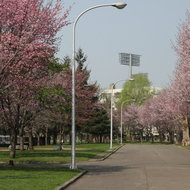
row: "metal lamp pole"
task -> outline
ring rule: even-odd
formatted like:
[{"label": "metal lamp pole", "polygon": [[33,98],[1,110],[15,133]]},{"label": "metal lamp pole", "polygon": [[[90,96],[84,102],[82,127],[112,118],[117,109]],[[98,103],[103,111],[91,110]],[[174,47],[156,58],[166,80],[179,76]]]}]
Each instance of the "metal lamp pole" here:
[{"label": "metal lamp pole", "polygon": [[122,79],[117,81],[117,82],[113,83],[112,87],[111,98],[111,116],[110,131],[110,149],[114,148],[113,147],[112,145],[113,143],[113,88],[118,82],[122,81],[128,81],[126,80],[130,81],[134,81],[134,79],[130,79],[132,78],[128,79]]},{"label": "metal lamp pole", "polygon": [[122,144],[122,113],[123,109],[122,111],[123,105],[124,103],[128,101],[137,101],[135,99],[131,99],[129,100],[124,100],[126,101],[122,102],[121,107],[121,126],[120,131],[121,129],[120,133],[121,131],[121,143],[119,144]]},{"label": "metal lamp pole", "polygon": [[73,25],[73,36],[72,41],[72,56],[71,60],[72,64],[71,67],[72,65],[72,140],[71,138],[72,143],[71,158],[71,164],[70,168],[72,169],[76,169],[77,168],[75,158],[75,141],[76,137],[75,130],[76,126],[75,128],[75,30],[77,22],[82,15],[88,11],[93,9],[107,6],[111,6],[115,7],[119,9],[122,9],[128,4],[124,3],[114,3],[110,4],[106,4],[94,6],[90,8],[87,9],[80,14],[76,19]]}]

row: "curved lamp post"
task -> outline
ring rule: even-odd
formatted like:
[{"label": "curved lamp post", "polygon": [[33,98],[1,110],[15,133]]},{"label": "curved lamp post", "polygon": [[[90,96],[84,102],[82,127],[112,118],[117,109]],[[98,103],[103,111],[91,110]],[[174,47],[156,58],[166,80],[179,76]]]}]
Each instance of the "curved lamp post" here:
[{"label": "curved lamp post", "polygon": [[82,15],[88,11],[93,9],[107,6],[111,6],[115,7],[119,9],[122,9],[128,4],[124,3],[114,3],[110,4],[105,4],[94,6],[90,8],[87,9],[80,14],[76,19],[73,25],[73,29],[72,48],[72,56],[71,60],[72,64],[71,67],[72,65],[72,140],[71,138],[72,143],[71,152],[72,152],[71,159],[71,164],[70,168],[72,169],[76,169],[77,168],[75,158],[75,141],[76,137],[75,130],[75,30],[77,22]]},{"label": "curved lamp post", "polygon": [[119,80],[116,82],[112,84],[111,100],[111,116],[110,131],[110,149],[112,149],[113,139],[113,88],[118,82],[125,81],[134,81],[134,79],[130,79],[132,78],[128,79],[123,79]]},{"label": "curved lamp post", "polygon": [[128,100],[124,100],[126,101],[122,102],[121,107],[121,119],[120,123],[121,121],[121,126],[120,131],[121,129],[120,133],[121,131],[121,143],[119,144],[122,144],[122,115],[123,109],[122,111],[123,105],[124,103],[130,101],[137,101],[135,99],[132,99]]}]

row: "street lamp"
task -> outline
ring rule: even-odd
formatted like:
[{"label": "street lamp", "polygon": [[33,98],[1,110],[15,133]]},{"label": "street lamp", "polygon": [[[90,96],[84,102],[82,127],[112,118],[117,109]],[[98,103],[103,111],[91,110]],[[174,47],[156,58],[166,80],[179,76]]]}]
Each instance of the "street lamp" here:
[{"label": "street lamp", "polygon": [[84,11],[78,16],[74,22],[73,27],[72,50],[72,56],[71,60],[72,66],[71,64],[72,70],[72,137],[71,142],[72,140],[71,155],[71,164],[70,168],[72,169],[76,169],[77,168],[75,158],[75,141],[76,137],[75,130],[76,126],[75,128],[75,30],[77,22],[82,15],[88,11],[93,9],[107,6],[111,6],[115,7],[119,9],[122,9],[128,4],[124,3],[113,3],[111,4],[106,4],[94,6],[89,8]]},{"label": "street lamp", "polygon": [[113,87],[119,82],[124,81],[128,81],[126,80],[130,81],[134,81],[134,79],[130,79],[132,78],[128,79],[123,79],[119,80],[116,82],[112,84],[111,99],[111,116],[110,131],[110,149],[112,149],[113,139]]},{"label": "street lamp", "polygon": [[121,131],[120,130],[121,134],[121,145],[122,143],[122,108],[124,103],[128,101],[137,101],[135,99],[131,99],[129,100],[124,100],[126,101],[122,102],[121,107],[121,125],[120,129]]}]

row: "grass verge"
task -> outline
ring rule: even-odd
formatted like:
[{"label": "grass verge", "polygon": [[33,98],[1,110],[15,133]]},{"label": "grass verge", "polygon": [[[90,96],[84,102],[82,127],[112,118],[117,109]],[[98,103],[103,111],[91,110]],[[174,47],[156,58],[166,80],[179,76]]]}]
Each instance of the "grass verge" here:
[{"label": "grass verge", "polygon": [[[34,147],[34,150],[28,150],[23,152],[17,151],[16,152],[16,158],[12,159],[15,162],[25,162],[32,163],[36,162],[61,163],[66,163],[71,161],[71,150],[66,150],[66,148],[70,148],[70,146],[68,145],[64,145],[65,150],[60,150],[62,151],[57,150],[53,150],[53,146],[51,144],[50,146],[46,146]],[[76,147],[77,148],[76,153],[76,160],[77,162],[82,161],[88,161],[88,160],[93,158],[97,155],[109,149],[109,144],[97,144],[93,143],[95,144],[77,144]],[[10,160],[9,156],[10,152],[8,151],[0,151],[0,162],[7,162]],[[113,146],[118,146],[118,144],[113,144]],[[36,149],[38,148],[43,148],[42,150]]]},{"label": "grass verge", "polygon": [[153,142],[147,141],[141,143],[140,141],[136,142],[132,142],[128,141],[129,142],[124,142],[124,144],[128,144],[141,145],[171,145],[171,143],[169,142],[162,142],[162,143],[155,141],[157,142]]},{"label": "grass verge", "polygon": [[39,167],[19,166],[0,166],[0,189],[3,190],[52,190],[61,185],[67,181],[75,176],[82,171],[82,169],[72,170],[68,168],[58,167]]}]

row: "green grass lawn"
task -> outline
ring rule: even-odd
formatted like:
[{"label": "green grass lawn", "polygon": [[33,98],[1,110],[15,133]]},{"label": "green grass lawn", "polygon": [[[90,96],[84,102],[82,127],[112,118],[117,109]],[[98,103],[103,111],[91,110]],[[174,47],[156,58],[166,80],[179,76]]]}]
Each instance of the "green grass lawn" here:
[{"label": "green grass lawn", "polygon": [[[18,166],[16,163],[15,166],[8,166],[9,157],[10,151],[3,151],[0,147],[0,162],[5,162],[4,166],[0,164],[0,190],[52,190],[64,183],[82,171],[82,169],[72,170],[68,168],[62,167],[46,167],[24,166]],[[60,163],[67,162],[71,162],[71,150],[61,150],[63,151],[56,150],[52,150],[55,145],[46,146],[34,147],[34,150],[27,150],[23,152],[16,151],[16,158],[12,159],[14,163],[19,162],[31,162],[29,163],[38,162],[56,162]],[[110,144],[97,144],[77,144],[76,148],[80,150],[76,150],[76,161],[86,161],[107,150],[109,150]],[[68,145],[63,145],[65,149],[71,147]],[[119,146],[119,144],[113,144],[113,146]],[[43,150],[39,149],[36,148],[43,148]]]},{"label": "green grass lawn", "polygon": [[0,166],[0,189],[3,190],[53,190],[67,181],[78,174],[83,169],[71,170],[69,168],[57,167],[39,167],[19,166]]},{"label": "green grass lawn", "polygon": [[[34,150],[27,150],[23,152],[17,151],[16,152],[16,158],[12,159],[15,162],[27,162],[31,163],[34,162],[56,162],[61,163],[70,162],[71,160],[71,150],[60,150],[62,151],[57,150],[53,150],[53,146],[54,148],[55,146],[49,145],[51,146],[46,146],[34,147]],[[109,149],[110,144],[97,144],[93,143],[95,144],[77,144],[75,148],[79,148],[79,150],[76,150],[76,161],[87,161],[92,158],[96,156],[96,155]],[[10,151],[0,151],[0,162],[8,162],[9,158]],[[63,145],[65,149],[66,148],[70,148],[70,146],[68,145]],[[36,148],[44,148],[43,150],[39,150]],[[118,144],[113,144],[114,147]]]}]

